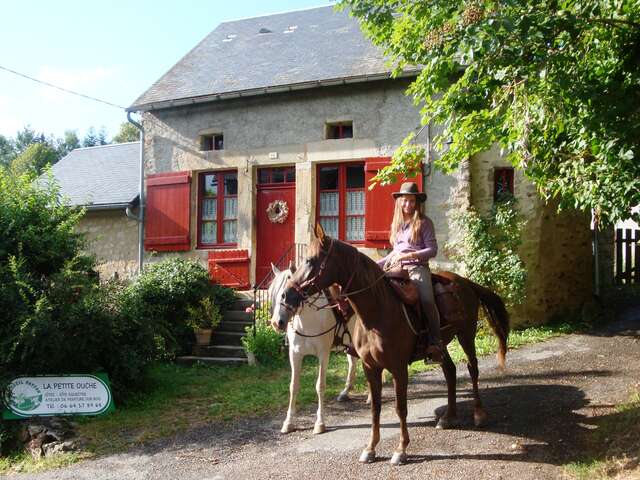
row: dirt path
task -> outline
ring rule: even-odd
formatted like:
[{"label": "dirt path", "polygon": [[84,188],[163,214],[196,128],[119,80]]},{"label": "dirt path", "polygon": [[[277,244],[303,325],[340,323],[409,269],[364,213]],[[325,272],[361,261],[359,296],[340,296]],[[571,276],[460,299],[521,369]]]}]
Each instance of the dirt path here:
[{"label": "dirt path", "polygon": [[300,417],[299,426],[305,428],[286,436],[277,433],[285,412],[279,412],[272,418],[252,419],[229,426],[214,425],[190,431],[175,438],[120,455],[115,455],[36,475],[15,475],[16,479],[194,479],[198,480],[264,478],[378,479],[399,478],[468,479],[549,479],[562,477],[562,465],[578,458],[580,442],[593,431],[594,418],[615,414],[610,405],[627,400],[632,387],[640,381],[640,308],[626,310],[609,328],[586,335],[570,335],[510,352],[507,358],[508,372],[500,374],[492,357],[480,361],[481,394],[490,417],[488,425],[480,430],[473,427],[470,392],[465,366],[458,366],[460,427],[455,430],[435,430],[434,410],[445,406],[446,396],[442,372],[427,374],[415,378],[411,388],[409,411],[410,437],[410,464],[393,468],[388,461],[399,436],[391,388],[386,387],[384,393],[382,441],[378,448],[379,461],[370,465],[359,465],[357,458],[369,435],[370,416],[362,395],[345,404],[329,402],[328,433],[317,436],[312,434],[314,416],[312,410]]}]

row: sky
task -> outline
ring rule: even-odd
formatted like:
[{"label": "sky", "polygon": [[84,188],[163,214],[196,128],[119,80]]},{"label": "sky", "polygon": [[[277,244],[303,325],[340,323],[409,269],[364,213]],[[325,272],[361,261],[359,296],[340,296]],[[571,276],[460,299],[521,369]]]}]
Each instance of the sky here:
[{"label": "sky", "polygon": [[[228,1],[220,0],[112,0],[105,2],[90,0],[26,0],[2,2],[2,27],[0,31],[0,66],[90,96],[124,107],[128,106],[219,24],[225,21],[333,4],[330,0],[277,0],[261,1],[239,0]],[[61,137],[65,130],[75,130],[81,139],[89,127],[106,128],[109,138],[117,133],[120,124],[126,121],[125,110],[71,95],[31,81],[0,69],[0,135],[14,138],[17,131],[28,125],[37,132]]]}]

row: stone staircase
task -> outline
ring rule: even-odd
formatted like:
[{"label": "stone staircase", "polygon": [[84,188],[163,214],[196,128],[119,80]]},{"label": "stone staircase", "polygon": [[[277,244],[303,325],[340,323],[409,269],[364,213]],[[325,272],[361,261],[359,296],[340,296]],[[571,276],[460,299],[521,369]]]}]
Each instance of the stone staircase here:
[{"label": "stone staircase", "polygon": [[209,345],[194,345],[192,355],[176,358],[177,362],[181,364],[192,364],[198,362],[212,364],[232,364],[247,363],[247,358],[241,343],[241,339],[245,334],[245,328],[253,324],[252,314],[246,313],[245,309],[254,303],[253,299],[243,298],[236,301],[229,310],[225,311],[222,321],[214,331]]}]

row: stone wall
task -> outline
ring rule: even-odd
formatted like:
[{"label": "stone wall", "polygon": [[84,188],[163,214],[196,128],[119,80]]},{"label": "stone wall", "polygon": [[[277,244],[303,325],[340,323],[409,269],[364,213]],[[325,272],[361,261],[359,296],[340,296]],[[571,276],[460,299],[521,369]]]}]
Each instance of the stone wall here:
[{"label": "stone wall", "polygon": [[78,226],[78,231],[86,234],[88,243],[87,250],[96,256],[101,280],[106,280],[113,277],[116,272],[119,278],[129,278],[137,273],[138,263],[138,223],[126,217],[124,209],[119,210],[89,210],[81,220]]},{"label": "stone wall", "polygon": [[[533,184],[524,177],[520,170],[514,173],[514,194],[518,202],[518,207],[526,221],[520,253],[528,273],[525,302],[513,310],[513,324],[538,324],[546,321],[551,317],[580,308],[592,295],[593,276],[592,269],[590,216],[574,211],[564,211],[558,214],[556,203],[546,203],[539,197]],[[487,214],[493,204],[494,168],[511,166],[500,155],[497,147],[476,156],[470,161],[471,193],[471,202],[480,214]]]},{"label": "stone wall", "polygon": [[[316,167],[318,163],[363,160],[370,157],[390,156],[408,133],[420,129],[419,113],[410,99],[403,94],[409,82],[405,80],[377,82],[234,100],[163,110],[144,114],[146,174],[170,171],[194,171],[234,169],[238,172],[238,248],[247,249],[252,260],[251,273],[255,271],[256,218],[255,214],[256,184],[256,169],[263,166],[296,165],[296,213],[295,242],[305,244],[311,239],[316,207]],[[444,244],[447,237],[446,211],[451,189],[457,182],[449,176],[436,173],[425,180],[429,196],[427,210],[436,225],[438,240]],[[353,139],[325,140],[325,123],[347,121],[353,121]],[[218,151],[200,151],[200,134],[223,132],[225,149]],[[191,232],[197,232],[197,175],[193,175],[192,186],[192,209]],[[196,236],[192,233],[192,251],[181,254],[206,261],[208,251],[196,249]],[[386,252],[363,248],[368,255],[378,257]],[[449,261],[442,255],[437,259],[446,265]],[[152,261],[168,254],[158,254]],[[277,158],[270,158],[270,154],[276,154]]]}]

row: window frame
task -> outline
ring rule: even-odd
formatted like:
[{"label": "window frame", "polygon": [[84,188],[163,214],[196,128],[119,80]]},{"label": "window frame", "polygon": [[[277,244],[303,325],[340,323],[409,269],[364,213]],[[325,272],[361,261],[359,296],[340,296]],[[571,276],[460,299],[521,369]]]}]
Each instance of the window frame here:
[{"label": "window frame", "polygon": [[[264,167],[259,167],[256,173],[256,185],[261,188],[267,186],[279,186],[294,185],[295,183],[296,170],[295,165],[284,165],[286,166]],[[284,177],[284,182],[273,182],[273,173],[277,170],[282,170]],[[265,182],[260,182],[260,174],[263,172],[268,172],[269,181]],[[288,172],[293,172],[294,181],[287,181],[287,176]]]},{"label": "window frame", "polygon": [[[200,151],[219,151],[224,150],[224,136],[222,132],[217,133],[208,133],[200,135]],[[222,144],[221,148],[216,148],[218,141]],[[209,140],[211,143],[211,148],[206,148]]]},{"label": "window frame", "polygon": [[[227,174],[235,174],[237,183],[238,175],[238,170],[219,170],[214,171],[204,171],[198,173],[197,218],[197,236],[196,249],[228,248],[237,247],[237,235],[236,242],[231,243],[227,242],[206,243],[202,242],[202,227],[205,222],[202,218],[203,208],[203,202],[207,197],[204,195],[205,191],[205,179],[207,175],[216,175],[218,187],[218,193],[216,197],[216,238],[220,239],[224,238],[224,198],[238,198],[238,193],[235,195],[224,195],[224,176]],[[235,219],[238,223],[238,213],[236,209],[236,215]],[[237,223],[236,224],[236,233],[237,231]]]},{"label": "window frame", "polygon": [[[362,215],[347,215],[346,210],[346,196],[347,191],[362,191],[366,198],[366,175],[365,161],[348,161],[350,162],[330,163],[318,163],[316,169],[316,200],[315,219],[316,223],[320,223],[320,218],[335,218],[320,215],[320,196],[321,192],[334,191],[338,191],[338,200],[339,204],[338,215],[338,239],[347,243],[357,246],[364,246],[365,241],[364,228],[363,231],[363,238],[360,240],[346,240],[346,229],[347,217],[362,217],[366,225],[367,212],[366,207],[366,199],[363,197],[364,211]],[[338,167],[338,190],[320,190],[320,170],[327,167]],[[363,188],[346,188],[347,175],[346,177],[347,167],[362,166],[364,183]]]},{"label": "window frame", "polygon": [[[349,120],[348,121],[330,122],[325,123],[325,140],[354,139],[353,121]],[[351,136],[343,136],[344,127],[350,127],[351,131]],[[332,128],[337,128],[339,133],[337,137],[331,137],[330,134]]]},{"label": "window frame", "polygon": [[499,180],[504,180],[507,184],[507,189],[511,195],[515,195],[514,176],[514,167],[494,167],[493,186],[493,200],[494,202],[498,201],[498,188]]}]

